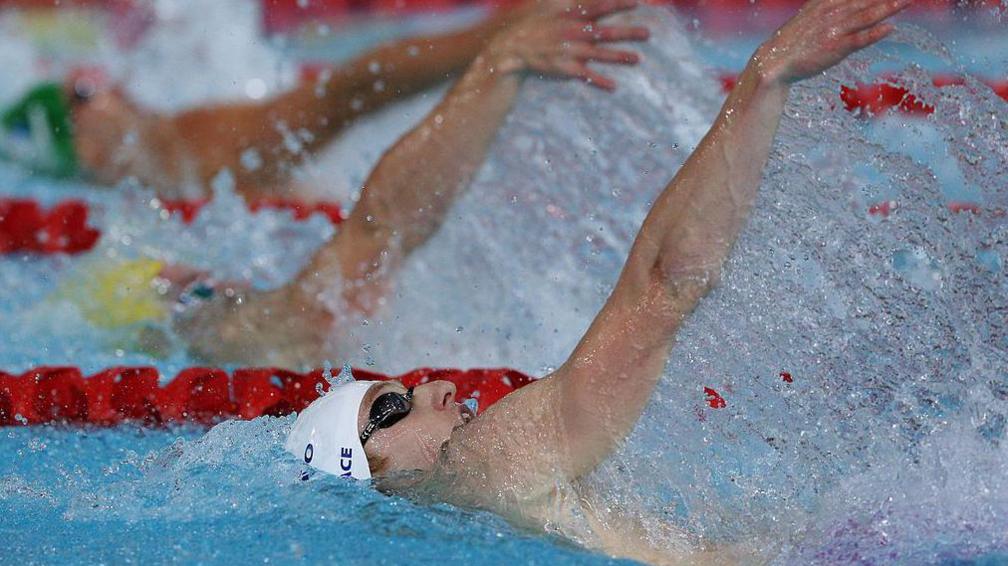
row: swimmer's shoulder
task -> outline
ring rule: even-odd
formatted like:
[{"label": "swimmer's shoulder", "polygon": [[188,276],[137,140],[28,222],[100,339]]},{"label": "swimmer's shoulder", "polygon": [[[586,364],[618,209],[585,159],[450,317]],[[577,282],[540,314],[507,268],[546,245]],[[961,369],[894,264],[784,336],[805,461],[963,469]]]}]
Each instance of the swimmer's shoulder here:
[{"label": "swimmer's shoulder", "polygon": [[[480,506],[486,504],[499,505],[501,499],[520,504],[551,497],[559,480],[557,471],[563,469],[563,450],[556,450],[561,430],[553,409],[554,384],[547,379],[542,379],[511,393],[466,425],[454,431],[449,440],[443,445],[430,476],[430,481],[464,494]],[[484,501],[489,497],[495,501]]]}]

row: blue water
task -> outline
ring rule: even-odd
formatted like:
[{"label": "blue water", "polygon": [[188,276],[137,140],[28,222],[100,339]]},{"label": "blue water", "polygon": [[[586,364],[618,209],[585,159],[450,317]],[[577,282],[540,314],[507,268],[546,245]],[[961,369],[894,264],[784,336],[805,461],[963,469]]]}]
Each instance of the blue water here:
[{"label": "blue water", "polygon": [[[704,302],[683,331],[655,400],[624,448],[587,480],[614,503],[669,522],[717,543],[751,542],[766,560],[781,563],[1001,563],[1006,561],[1008,512],[1008,338],[1004,262],[1008,237],[1003,221],[952,216],[941,205],[951,198],[1006,205],[1008,105],[975,86],[933,89],[916,63],[990,76],[1008,76],[1004,38],[980,50],[961,39],[947,52],[945,38],[908,28],[892,43],[795,90],[764,183],[758,207],[729,264],[721,287]],[[608,292],[650,200],[686,157],[717,110],[721,95],[706,68],[725,69],[738,46],[693,49],[673,22],[662,23],[640,69],[615,71],[623,89],[609,98],[571,84],[530,82],[472,190],[453,211],[453,221],[409,262],[389,314],[359,323],[350,339],[333,346],[333,359],[392,373],[423,365],[510,366],[539,375],[561,363]],[[204,429],[69,429],[57,427],[0,430],[0,560],[31,563],[304,561],[341,563],[467,561],[478,563],[592,563],[610,560],[542,534],[517,531],[491,514],[414,503],[320,475],[301,483],[301,467],[280,448],[290,420],[266,418]],[[110,257],[148,256],[195,265],[266,288],[284,283],[333,232],[321,218],[297,224],[281,213],[248,214],[223,185],[210,209],[192,226],[161,219],[152,195],[128,183],[111,190],[33,177],[0,163],[0,194],[32,195],[45,203],[74,195],[95,204],[105,236],[98,249],[82,257],[7,257],[0,260],[0,368],[15,372],[39,364],[73,363],[91,371],[114,364],[154,364],[167,375],[194,362],[178,347],[155,358],[139,350],[129,332],[96,329],[68,304],[50,299],[52,290]],[[202,13],[199,26],[182,11],[167,11],[161,28],[130,54],[102,55],[124,73],[148,62],[145,74],[128,85],[138,97],[172,108],[212,96],[241,95],[248,80],[260,78],[276,89],[289,79],[288,49],[255,39],[255,13],[222,7]],[[348,202],[383,148],[436,101],[437,92],[415,98],[356,125],[303,172],[322,195]],[[864,121],[835,108],[837,81],[862,78],[878,67],[894,70],[939,108],[931,119]],[[164,86],[195,56],[227,72],[166,91]],[[902,212],[883,222],[864,213],[869,202],[899,200]],[[714,411],[703,403],[702,386],[716,387],[729,405]],[[795,375],[793,385],[779,380],[782,369]],[[29,48],[11,39],[10,53]]]},{"label": "blue water", "polygon": [[462,511],[446,506],[421,507],[402,499],[383,496],[365,486],[323,476],[301,483],[298,463],[281,451],[283,437],[268,419],[220,426],[209,435],[198,429],[155,430],[120,427],[112,431],[47,428],[5,430],[0,435],[5,457],[0,464],[0,500],[5,511],[0,519],[5,563],[45,564],[60,563],[282,563],[298,560],[320,563],[390,563],[486,560],[514,563],[600,564],[614,562],[553,539],[517,531],[492,514]]}]

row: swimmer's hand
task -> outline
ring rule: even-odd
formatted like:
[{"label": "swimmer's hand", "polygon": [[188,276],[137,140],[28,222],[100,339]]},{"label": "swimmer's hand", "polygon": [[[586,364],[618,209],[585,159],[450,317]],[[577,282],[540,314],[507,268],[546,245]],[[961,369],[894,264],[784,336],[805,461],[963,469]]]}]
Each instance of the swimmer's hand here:
[{"label": "swimmer's hand", "polygon": [[753,62],[757,64],[763,77],[777,83],[786,85],[822,73],[854,52],[880,41],[893,31],[893,25],[884,21],[909,6],[914,0],[811,0],[804,5],[797,15],[782,27],[758,49]]},{"label": "swimmer's hand", "polygon": [[607,16],[635,8],[638,4],[637,0],[593,0],[579,3],[567,2],[542,3],[540,8],[500,33],[489,45],[484,54],[491,59],[497,72],[510,73],[525,73],[543,76],[578,79],[604,90],[615,90],[616,84],[612,79],[588,67],[589,62],[632,65],[640,60],[635,52],[604,47],[599,44],[627,41],[642,41],[648,39],[650,33],[646,27],[621,25],[600,25],[596,21]]},{"label": "swimmer's hand", "polygon": [[255,291],[228,286],[217,288],[211,298],[176,313],[172,322],[174,330],[188,345],[189,353],[203,362],[221,364],[231,363],[299,368],[304,365],[317,363],[326,337],[331,327],[331,317],[316,305],[306,305],[295,288],[287,287],[272,291]]}]

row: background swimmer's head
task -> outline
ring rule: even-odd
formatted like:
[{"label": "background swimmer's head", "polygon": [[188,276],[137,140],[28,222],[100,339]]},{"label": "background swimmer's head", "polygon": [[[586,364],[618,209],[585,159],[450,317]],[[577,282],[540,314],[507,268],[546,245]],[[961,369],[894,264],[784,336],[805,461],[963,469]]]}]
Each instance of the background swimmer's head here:
[{"label": "background swimmer's head", "polygon": [[[434,381],[414,387],[410,413],[391,427],[377,429],[366,442],[365,449],[372,474],[376,476],[397,471],[428,470],[433,467],[441,447],[450,437],[453,431],[473,419],[473,414],[465,406],[455,402],[456,386],[449,381]],[[388,382],[372,387],[363,399],[359,410],[358,425],[360,432],[366,426],[372,405],[379,395],[389,392],[405,393],[406,389],[400,382]]]},{"label": "background swimmer's head", "polygon": [[75,148],[81,168],[101,183],[116,183],[122,176],[116,157],[124,147],[137,142],[141,120],[141,113],[118,86],[110,85],[93,75],[77,76],[71,75],[64,84],[71,108]]}]

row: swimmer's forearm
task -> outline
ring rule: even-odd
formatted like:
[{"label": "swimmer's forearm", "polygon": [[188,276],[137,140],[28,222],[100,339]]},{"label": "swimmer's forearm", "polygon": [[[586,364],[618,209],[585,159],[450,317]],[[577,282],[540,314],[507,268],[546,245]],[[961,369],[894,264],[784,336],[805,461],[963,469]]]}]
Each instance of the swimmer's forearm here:
[{"label": "swimmer's forearm", "polygon": [[718,279],[722,265],[746,221],[754,203],[764,167],[786,102],[790,84],[826,71],[852,53],[885,38],[894,28],[884,20],[908,7],[913,0],[809,0],[793,18],[773,34],[754,54],[712,128],[655,205],[639,236],[639,241],[656,250],[657,262],[652,264],[646,252],[639,269],[654,269],[664,279],[684,316]]},{"label": "swimmer's forearm", "polygon": [[305,275],[309,276],[323,264],[340,263],[345,281],[357,280],[392,267],[439,228],[449,208],[460,193],[466,189],[485,158],[486,153],[516,96],[522,78],[516,73],[501,72],[492,56],[480,56],[436,108],[417,126],[387,151],[366,182],[359,201],[334,243],[319,254]]},{"label": "swimmer's forearm", "polygon": [[400,139],[383,157],[366,182],[360,201],[334,241],[321,252],[302,277],[310,279],[339,265],[344,281],[369,283],[348,289],[350,295],[359,296],[364,287],[376,288],[411,251],[424,243],[441,225],[452,203],[470,184],[515,99],[523,76],[527,73],[580,79],[602,88],[613,88],[612,80],[587,67],[586,63],[636,64],[636,54],[599,45],[622,41],[638,41],[648,38],[647,28],[617,25],[593,32],[592,21],[636,6],[635,0],[612,0],[579,12],[533,5],[534,11],[507,26],[505,31],[496,35],[436,108],[419,125]]},{"label": "swimmer's forearm", "polygon": [[762,174],[787,98],[790,84],[826,71],[849,55],[884,38],[894,28],[884,20],[908,6],[912,0],[811,0],[760,47],[745,69],[709,132],[656,202],[643,225],[613,293],[567,362],[548,381],[561,393],[557,396],[563,439],[558,449],[568,474],[575,477],[593,469],[631,431],[660,378],[679,326],[713,285],[754,204]]},{"label": "swimmer's forearm", "polygon": [[667,284],[673,293],[684,293],[681,316],[687,314],[695,303],[719,278],[721,266],[748,217],[755,201],[762,175],[788,94],[789,85],[760,66],[758,53],[744,71],[709,132],[656,202],[642,228],[638,241],[644,256],[642,263]]},{"label": "swimmer's forearm", "polygon": [[[274,185],[286,181],[289,168],[327,144],[353,120],[403,97],[422,91],[448,79],[460,72],[475,58],[496,30],[505,24],[505,14],[499,13],[465,30],[432,36],[406,39],[379,46],[342,65],[323,74],[319,79],[306,81],[291,90],[265,101],[207,106],[186,111],[172,117],[172,129],[180,132],[189,152],[197,161],[201,178],[207,182],[223,168],[229,168],[236,177],[240,189],[262,185]],[[262,164],[252,170],[242,165],[242,154],[248,151],[254,152]]]},{"label": "swimmer's forearm", "polygon": [[562,415],[568,435],[568,473],[574,478],[594,468],[632,430],[660,378],[677,329],[714,282],[721,265],[751,209],[788,90],[750,64],[706,137],[655,203],[642,228],[611,297],[565,365],[555,375],[563,393]]},{"label": "swimmer's forearm", "polygon": [[[496,32],[506,24],[506,14],[497,12],[484,21],[464,30],[432,36],[405,39],[382,45],[354,59],[334,72],[351,96],[353,115],[368,112],[394,99],[416,93],[456,76],[465,70],[492,38]],[[345,95],[337,94],[334,103],[347,103]]]}]

